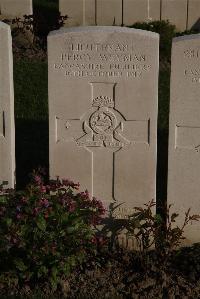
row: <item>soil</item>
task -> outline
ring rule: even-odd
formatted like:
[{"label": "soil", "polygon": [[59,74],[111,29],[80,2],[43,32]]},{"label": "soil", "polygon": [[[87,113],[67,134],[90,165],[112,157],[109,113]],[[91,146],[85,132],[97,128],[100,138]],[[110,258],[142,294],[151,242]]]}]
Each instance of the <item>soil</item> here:
[{"label": "soil", "polygon": [[85,298],[89,299],[112,298],[155,299],[180,299],[196,299],[200,298],[200,244],[195,244],[191,247],[185,248],[174,252],[164,272],[161,268],[162,263],[158,263],[156,256],[155,251],[150,251],[144,255],[134,251],[129,251],[121,248],[110,251],[104,251],[90,258],[87,263],[74,270],[70,276],[62,280],[57,290],[53,294],[47,284],[36,286],[31,290],[28,285],[18,292],[18,290],[1,293],[0,291],[0,298],[10,298],[9,295],[14,295],[15,291],[19,294],[17,298],[42,298],[68,298],[72,299]]},{"label": "soil", "polygon": [[[83,270],[77,273],[73,273],[67,282],[63,286],[63,292],[69,298],[135,298],[150,298],[154,299],[159,298],[182,298],[200,298],[200,270],[198,262],[200,261],[200,245],[194,247],[183,249],[174,255],[165,272],[156,266],[156,257],[154,251],[149,252],[147,256],[139,256],[138,253],[124,250],[120,250],[108,253],[103,256],[99,257],[100,261],[99,266],[90,264],[88,268],[86,264]],[[185,264],[181,262],[185,259]]]}]

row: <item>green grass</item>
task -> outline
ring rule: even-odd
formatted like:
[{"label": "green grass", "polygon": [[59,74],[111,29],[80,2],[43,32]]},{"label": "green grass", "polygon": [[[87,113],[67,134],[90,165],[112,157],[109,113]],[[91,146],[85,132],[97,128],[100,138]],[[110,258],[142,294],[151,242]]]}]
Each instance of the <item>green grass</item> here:
[{"label": "green grass", "polygon": [[48,120],[48,85],[47,66],[47,62],[35,61],[18,61],[14,63],[14,76],[15,98],[15,117],[20,119],[37,120]]},{"label": "green grass", "polygon": [[169,110],[170,90],[170,68],[164,68],[166,69],[161,69],[159,75],[159,89],[158,116],[158,129],[162,131],[163,130],[168,130]]},{"label": "green grass", "polygon": [[24,187],[29,180],[28,174],[32,172],[33,169],[36,169],[40,166],[45,167],[48,173],[48,96],[48,87],[47,66],[47,62],[33,61],[19,61],[14,63],[14,76],[15,98],[15,116],[16,138],[16,168],[17,188],[19,189]]},{"label": "green grass", "polygon": [[33,0],[33,7],[40,7],[40,8],[42,7],[48,10],[48,9],[53,10],[51,9],[55,10],[58,10],[59,5],[58,1],[60,0]]}]

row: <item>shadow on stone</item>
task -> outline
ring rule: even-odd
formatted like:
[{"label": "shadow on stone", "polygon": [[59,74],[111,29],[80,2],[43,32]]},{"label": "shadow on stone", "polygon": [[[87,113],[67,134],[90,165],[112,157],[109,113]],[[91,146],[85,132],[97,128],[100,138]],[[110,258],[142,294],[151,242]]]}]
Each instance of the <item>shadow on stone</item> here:
[{"label": "shadow on stone", "polygon": [[200,18],[199,18],[192,27],[191,30],[194,30],[200,32]]},{"label": "shadow on stone", "polygon": [[22,189],[30,180],[29,175],[33,170],[41,166],[41,167],[45,168],[48,176],[48,168],[49,170],[48,163],[49,159],[48,148],[48,140],[49,136],[48,121],[37,121],[20,119],[16,119],[15,125],[16,129],[16,173],[17,189]]}]

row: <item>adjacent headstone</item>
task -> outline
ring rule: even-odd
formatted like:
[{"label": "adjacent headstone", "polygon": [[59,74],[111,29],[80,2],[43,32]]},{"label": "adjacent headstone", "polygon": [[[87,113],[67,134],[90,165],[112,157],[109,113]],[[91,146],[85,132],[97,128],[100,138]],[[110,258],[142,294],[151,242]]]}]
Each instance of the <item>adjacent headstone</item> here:
[{"label": "adjacent headstone", "polygon": [[[200,183],[199,179],[200,165],[200,78],[200,35],[191,35],[177,38],[173,40],[172,55],[171,92],[170,114],[169,131],[169,156],[168,179],[168,203],[174,205],[172,211],[180,214],[178,224],[183,225],[185,213],[190,207],[193,214],[200,214],[200,194],[199,189]],[[200,222],[187,227],[185,231],[186,243],[199,242],[200,238],[199,232],[200,226]]]},{"label": "adjacent headstone", "polygon": [[0,5],[1,13],[3,16],[16,17],[22,17],[25,15],[32,15],[33,13],[32,0],[0,0]]},{"label": "adjacent headstone", "polygon": [[62,16],[68,15],[68,19],[65,22],[65,26],[68,27],[77,26],[94,25],[96,24],[95,7],[95,0],[59,0],[59,9]]},{"label": "adjacent headstone", "polygon": [[155,33],[132,29],[131,28],[109,27],[92,27],[64,29],[52,32],[48,38],[49,82],[49,114],[50,136],[50,175],[52,179],[57,176],[61,178],[70,177],[80,182],[82,189],[87,188],[91,194],[109,203],[115,201],[125,204],[120,207],[118,217],[125,217],[133,207],[155,199],[156,163],[157,115],[158,71],[158,60],[159,36]]},{"label": "adjacent headstone", "polygon": [[122,25],[122,1],[120,0],[97,0],[97,13],[96,11],[97,19],[97,25],[107,25],[105,26],[112,25]]},{"label": "adjacent headstone", "polygon": [[182,31],[186,30],[187,20],[187,0],[162,0],[161,15],[161,19],[164,20],[169,20],[169,22],[174,25],[175,25],[178,31]]},{"label": "adjacent headstone", "polygon": [[188,7],[188,21],[187,28],[188,30],[193,29],[200,29],[200,0],[189,0]]},{"label": "adjacent headstone", "polygon": [[5,181],[9,183],[8,187],[14,187],[15,181],[15,139],[14,116],[14,102],[13,79],[13,67],[12,48],[12,44],[10,27],[4,23],[0,22],[0,182]]},{"label": "adjacent headstone", "polygon": [[124,0],[123,3],[123,21],[124,25],[132,25],[136,22],[146,22],[156,20],[160,20],[160,0]]}]

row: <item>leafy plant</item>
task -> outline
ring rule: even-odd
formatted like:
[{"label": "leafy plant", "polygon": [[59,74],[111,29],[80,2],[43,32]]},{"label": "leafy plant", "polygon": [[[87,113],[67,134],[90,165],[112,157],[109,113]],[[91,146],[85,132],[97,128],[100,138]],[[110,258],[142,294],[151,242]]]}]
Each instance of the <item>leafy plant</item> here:
[{"label": "leafy plant", "polygon": [[164,21],[159,21],[145,22],[141,23],[139,22],[135,23],[131,26],[129,27],[133,28],[151,31],[160,34],[160,55],[161,61],[165,60],[170,61],[171,59],[171,53],[172,37],[173,39],[176,35],[176,27],[173,25],[168,22],[170,21],[166,21],[162,20]]},{"label": "leafy plant", "polygon": [[163,290],[163,294],[168,295],[167,276],[168,267],[174,253],[176,249],[180,246],[182,242],[185,239],[184,234],[185,227],[195,221],[199,221],[200,215],[191,215],[191,208],[186,211],[184,220],[182,225],[178,226],[176,223],[177,217],[180,215],[176,213],[170,213],[171,205],[167,208],[166,223],[162,217],[158,214],[155,214],[151,211],[155,204],[153,201],[151,201],[143,207],[135,207],[136,212],[129,217],[129,223],[127,231],[128,236],[130,234],[136,239],[139,246],[144,271],[145,269],[145,274],[148,274],[149,269],[151,272],[152,264],[150,267],[149,260],[149,256],[147,250],[148,250],[155,246],[155,256],[154,267],[156,267],[157,277],[157,283],[162,286]]},{"label": "leafy plant", "polygon": [[86,258],[90,254],[96,249],[96,238],[94,226],[100,223],[105,212],[105,210],[101,202],[95,198],[90,198],[88,192],[78,192],[79,185],[69,180],[62,180],[58,179],[45,184],[40,174],[34,172],[32,183],[28,185],[25,191],[21,192],[10,192],[5,196],[0,199],[0,283],[10,285],[13,281],[19,285],[17,286],[30,284],[36,282],[49,282],[53,288],[56,288],[62,276],[67,276],[75,266],[82,263]]}]

